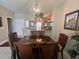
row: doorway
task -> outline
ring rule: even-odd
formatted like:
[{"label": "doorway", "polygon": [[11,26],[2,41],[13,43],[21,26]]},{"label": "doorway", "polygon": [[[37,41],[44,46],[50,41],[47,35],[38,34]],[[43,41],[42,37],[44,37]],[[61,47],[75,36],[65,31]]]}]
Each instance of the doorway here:
[{"label": "doorway", "polygon": [[7,18],[8,28],[8,34],[13,32],[13,20],[11,18]]}]

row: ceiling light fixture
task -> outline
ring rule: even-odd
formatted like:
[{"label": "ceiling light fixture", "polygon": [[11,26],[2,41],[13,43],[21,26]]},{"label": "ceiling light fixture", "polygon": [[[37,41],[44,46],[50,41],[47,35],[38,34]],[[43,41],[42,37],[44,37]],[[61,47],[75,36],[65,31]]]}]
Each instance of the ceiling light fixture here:
[{"label": "ceiling light fixture", "polygon": [[34,13],[36,14],[40,12],[40,8],[39,10],[38,5],[37,0],[36,0],[35,7],[36,8],[33,8]]}]

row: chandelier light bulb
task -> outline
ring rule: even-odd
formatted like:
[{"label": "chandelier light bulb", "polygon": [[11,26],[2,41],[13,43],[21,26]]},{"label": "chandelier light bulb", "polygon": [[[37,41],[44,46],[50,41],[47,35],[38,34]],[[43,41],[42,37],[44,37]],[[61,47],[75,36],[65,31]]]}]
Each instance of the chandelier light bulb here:
[{"label": "chandelier light bulb", "polygon": [[33,10],[35,14],[40,12],[40,8],[39,10],[38,5],[37,1],[39,0],[36,0],[35,7],[34,9],[33,7]]},{"label": "chandelier light bulb", "polygon": [[39,13],[40,11],[40,9],[39,8],[35,8],[32,10],[36,13]]}]

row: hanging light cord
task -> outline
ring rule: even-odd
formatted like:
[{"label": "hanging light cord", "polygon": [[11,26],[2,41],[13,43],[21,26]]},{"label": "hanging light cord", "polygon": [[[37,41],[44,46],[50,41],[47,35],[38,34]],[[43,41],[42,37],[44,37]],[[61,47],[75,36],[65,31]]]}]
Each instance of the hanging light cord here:
[{"label": "hanging light cord", "polygon": [[37,0],[36,1],[36,10],[37,8]]}]

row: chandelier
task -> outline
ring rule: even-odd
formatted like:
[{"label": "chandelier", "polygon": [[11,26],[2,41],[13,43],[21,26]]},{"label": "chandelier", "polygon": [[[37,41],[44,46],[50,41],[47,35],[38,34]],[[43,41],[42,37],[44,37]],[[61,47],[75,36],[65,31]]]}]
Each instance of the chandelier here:
[{"label": "chandelier", "polygon": [[34,13],[36,14],[40,12],[40,8],[39,10],[38,5],[37,0],[36,0],[35,7],[33,9]]}]

